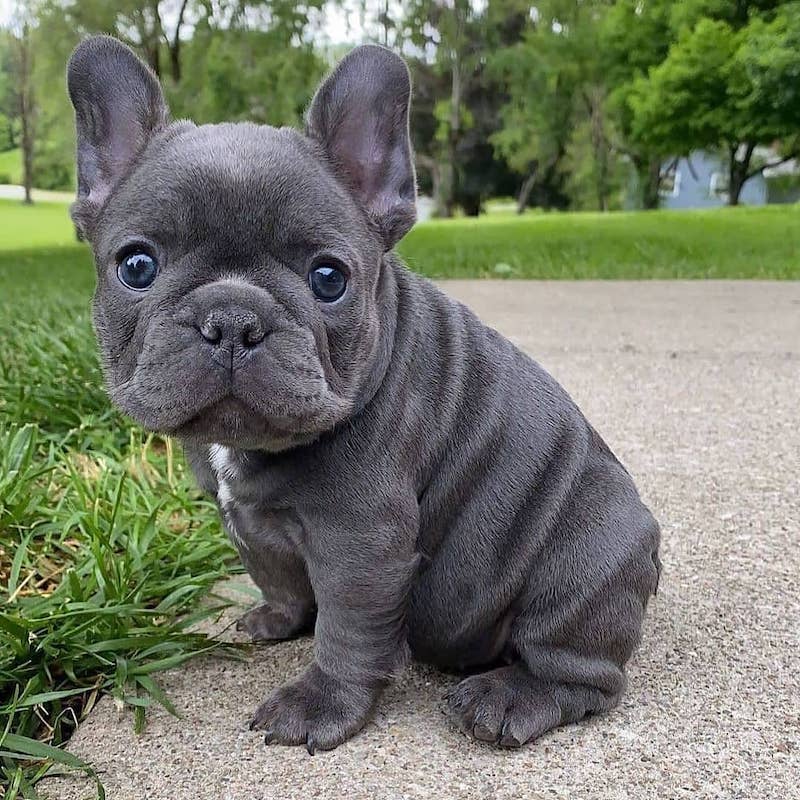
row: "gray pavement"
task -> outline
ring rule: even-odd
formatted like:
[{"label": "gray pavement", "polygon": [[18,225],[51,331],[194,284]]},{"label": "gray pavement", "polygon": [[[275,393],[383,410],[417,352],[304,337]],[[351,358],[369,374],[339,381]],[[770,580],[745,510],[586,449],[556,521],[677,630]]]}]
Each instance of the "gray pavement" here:
[{"label": "gray pavement", "polygon": [[[413,666],[386,695],[372,724],[337,751],[310,756],[301,748],[263,747],[261,736],[246,729],[250,713],[269,689],[300,671],[310,657],[310,640],[257,649],[250,664],[210,659],[167,674],[162,681],[183,717],[176,719],[157,709],[151,713],[145,734],[135,737],[130,713],[120,715],[109,698],[101,702],[75,736],[69,748],[101,769],[110,800],[255,800],[301,798],[479,798],[483,800],[522,798],[739,798],[749,800],[800,798],[800,335],[800,283],[565,283],[453,282],[444,286],[547,367],[566,387],[637,479],[643,495],[662,523],[664,572],[659,594],[650,607],[643,642],[629,669],[630,689],[614,712],[554,732],[519,752],[499,752],[469,740],[451,728],[441,710],[441,693],[457,678]],[[48,781],[44,796],[66,800],[89,796],[82,779],[60,778]]]},{"label": "gray pavement", "polygon": [[[75,199],[74,192],[65,192],[34,189],[32,192],[32,199],[36,202],[70,202]],[[23,186],[11,184],[0,184],[0,199],[18,200],[23,201],[25,194]]]}]

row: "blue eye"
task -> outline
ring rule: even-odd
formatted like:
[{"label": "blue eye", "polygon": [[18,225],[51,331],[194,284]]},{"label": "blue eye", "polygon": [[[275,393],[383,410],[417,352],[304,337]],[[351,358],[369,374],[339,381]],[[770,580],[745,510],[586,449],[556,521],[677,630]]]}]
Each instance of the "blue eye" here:
[{"label": "blue eye", "polygon": [[333,302],[341,298],[345,292],[347,285],[347,277],[337,266],[327,263],[322,263],[313,268],[309,274],[309,284],[314,295],[320,300],[327,303]]},{"label": "blue eye", "polygon": [[131,289],[138,291],[142,291],[150,287],[155,280],[158,270],[157,262],[152,256],[143,252],[133,252],[123,257],[118,266],[118,277],[122,284]]}]

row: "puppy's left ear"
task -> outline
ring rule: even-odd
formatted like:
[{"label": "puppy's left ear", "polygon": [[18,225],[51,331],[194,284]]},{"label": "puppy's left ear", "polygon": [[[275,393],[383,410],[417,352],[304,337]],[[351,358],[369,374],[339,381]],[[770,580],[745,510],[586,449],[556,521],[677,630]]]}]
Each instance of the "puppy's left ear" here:
[{"label": "puppy's left ear", "polygon": [[386,48],[366,44],[351,51],[338,65],[317,91],[307,115],[307,134],[322,144],[337,174],[376,225],[388,251],[412,226],[416,218],[416,190],[409,135],[409,112],[411,88],[409,72],[403,59]]}]

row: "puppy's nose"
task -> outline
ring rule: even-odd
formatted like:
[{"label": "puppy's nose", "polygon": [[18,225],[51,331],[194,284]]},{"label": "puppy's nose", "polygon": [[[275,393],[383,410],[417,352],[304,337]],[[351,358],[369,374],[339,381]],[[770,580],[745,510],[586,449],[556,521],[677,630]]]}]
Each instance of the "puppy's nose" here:
[{"label": "puppy's nose", "polygon": [[210,312],[199,326],[200,333],[205,340],[216,346],[230,346],[248,349],[254,348],[264,340],[267,334],[264,323],[253,310],[234,306],[223,308],[215,308]]}]

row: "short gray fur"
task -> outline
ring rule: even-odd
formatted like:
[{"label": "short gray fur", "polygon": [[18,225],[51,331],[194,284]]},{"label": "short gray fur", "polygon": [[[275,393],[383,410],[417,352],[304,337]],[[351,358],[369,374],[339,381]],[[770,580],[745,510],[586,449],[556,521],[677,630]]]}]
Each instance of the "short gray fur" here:
[{"label": "short gray fur", "polygon": [[[93,246],[98,278],[93,314],[110,395],[115,404],[147,428],[180,438],[200,485],[216,497],[226,526],[265,601],[241,620],[256,639],[288,639],[314,624],[315,661],[297,680],[271,693],[252,719],[270,742],[331,749],[364,727],[387,681],[412,657],[470,673],[447,701],[454,720],[477,738],[515,748],[554,727],[615,706],[625,686],[624,666],[638,641],[645,608],[658,583],[658,526],[640,500],[633,481],[561,387],[540,366],[430,283],[406,270],[390,250],[414,222],[415,183],[408,134],[409,74],[401,58],[371,45],[353,50],[322,84],[311,105],[305,132],[245,124],[170,123],[158,82],[128,48],[108,37],[91,37],[78,46],[68,65],[69,92],[76,110],[79,190],[72,217]],[[148,291],[130,291],[117,278],[117,261],[132,248],[145,248],[160,262],[158,277]],[[309,290],[307,273],[321,259],[340,264],[349,275],[347,291],[336,303],[320,303]],[[211,322],[220,335],[212,341],[201,331]]]}]

